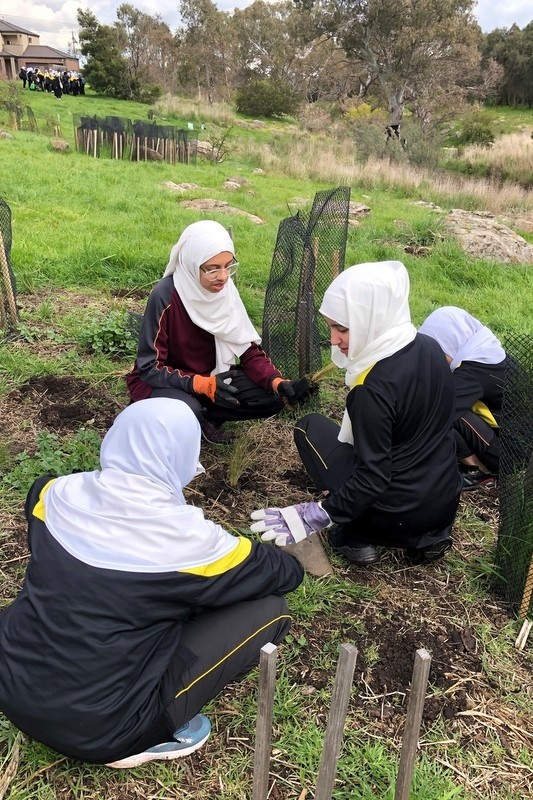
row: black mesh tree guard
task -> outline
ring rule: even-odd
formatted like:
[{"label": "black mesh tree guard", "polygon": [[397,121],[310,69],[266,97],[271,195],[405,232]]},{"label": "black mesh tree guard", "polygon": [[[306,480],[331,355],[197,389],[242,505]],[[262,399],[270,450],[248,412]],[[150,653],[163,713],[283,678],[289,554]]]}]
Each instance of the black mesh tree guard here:
[{"label": "black mesh tree guard", "polygon": [[104,156],[120,159],[127,158],[136,161],[165,161],[170,164],[181,163],[196,163],[197,139],[188,137],[187,131],[168,125],[158,125],[152,121],[137,120],[132,123],[130,119],[114,116],[108,116],[104,118],[79,116],[74,116],[74,130],[76,150],[96,158]]},{"label": "black mesh tree guard", "polygon": [[496,587],[522,619],[531,614],[533,591],[533,334],[513,334],[506,339],[505,347],[508,358],[505,380],[500,429],[500,445],[499,492],[500,516],[498,537],[495,558],[497,572]]},{"label": "black mesh tree guard", "polygon": [[317,192],[310,212],[299,212],[280,223],[266,291],[262,331],[263,346],[282,374],[291,377],[309,376],[321,368],[323,349],[329,346],[329,329],[318,310],[327,287],[344,267],[347,235],[350,194],[350,187],[339,187],[334,189]]},{"label": "black mesh tree guard", "polygon": [[10,258],[12,242],[11,213],[10,208],[4,200],[0,197],[0,323],[6,334],[11,334],[16,328],[18,320],[18,313],[16,303],[16,288],[15,279],[11,265]]},{"label": "black mesh tree guard", "polygon": [[112,158],[119,160],[123,158],[131,140],[132,130],[132,124],[129,119],[116,116],[109,116],[99,120],[99,126],[102,142],[108,149]]},{"label": "black mesh tree guard", "polygon": [[34,133],[38,133],[38,125],[33,110],[28,104],[25,108],[26,122],[26,129]]},{"label": "black mesh tree guard", "polygon": [[98,157],[100,152],[99,120],[96,116],[92,117],[82,116],[74,116],[75,147],[78,152],[83,152],[94,157]]},{"label": "black mesh tree guard", "polygon": [[137,120],[133,124],[133,135],[130,156],[131,160],[163,160],[169,163],[187,163],[191,162],[188,144],[187,131],[170,126],[164,126],[149,122]]}]

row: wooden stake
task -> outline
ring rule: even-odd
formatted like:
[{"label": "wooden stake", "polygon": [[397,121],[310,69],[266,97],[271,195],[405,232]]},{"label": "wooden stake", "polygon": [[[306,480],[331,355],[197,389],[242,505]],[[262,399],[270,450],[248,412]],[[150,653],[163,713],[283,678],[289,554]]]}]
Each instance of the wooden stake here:
[{"label": "wooden stake", "polygon": [[269,769],[271,745],[274,695],[276,661],[277,657],[277,648],[273,643],[268,643],[261,648],[259,667],[258,709],[257,717],[254,758],[253,785],[252,800],[267,800],[268,792]]},{"label": "wooden stake", "polygon": [[533,625],[533,621],[525,619],[523,623],[519,634],[516,640],[515,645],[516,649],[520,652],[524,649],[532,627]]},{"label": "wooden stake", "polygon": [[12,324],[16,325],[18,318],[18,314],[11,282],[11,276],[9,270],[2,232],[0,230],[0,261],[3,279],[5,285],[6,297],[6,313],[11,319]]},{"label": "wooden stake", "polygon": [[416,752],[418,745],[418,741],[431,660],[430,654],[424,649],[416,650],[413,672],[410,698],[407,713],[406,723],[403,737],[399,768],[395,791],[394,800],[409,800]]},{"label": "wooden stake", "polygon": [[532,556],[524,586],[523,594],[520,606],[519,615],[522,619],[527,617],[533,593],[533,556]]},{"label": "wooden stake", "polygon": [[340,261],[340,254],[339,250],[334,250],[332,258],[332,275],[334,279],[339,275]]},{"label": "wooden stake", "polygon": [[357,655],[357,650],[352,644],[341,644],[339,658],[332,695],[331,705],[318,775],[315,796],[315,800],[331,800],[344,727],[349,701]]}]

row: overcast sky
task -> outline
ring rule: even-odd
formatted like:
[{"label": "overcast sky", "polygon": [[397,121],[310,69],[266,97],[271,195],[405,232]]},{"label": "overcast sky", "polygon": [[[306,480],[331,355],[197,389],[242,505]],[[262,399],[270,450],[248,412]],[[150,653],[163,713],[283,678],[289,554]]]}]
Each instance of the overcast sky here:
[{"label": "overcast sky", "polygon": [[[16,0],[16,8],[14,0],[0,0],[0,17],[40,35],[40,42],[66,51],[73,35],[77,38],[77,7],[89,8],[101,23],[110,24],[116,20],[115,10],[122,0],[93,0],[89,3],[82,3],[78,0]],[[493,0],[478,0],[475,15],[483,31],[488,32],[496,28],[508,28],[514,23],[522,28],[533,20],[533,5],[531,0],[508,0],[504,3]],[[130,4],[144,12],[153,15],[159,13],[173,32],[178,27],[179,19],[177,10],[178,0],[129,0]],[[251,0],[218,0],[217,7],[222,10],[231,10],[236,7],[245,7]]]}]

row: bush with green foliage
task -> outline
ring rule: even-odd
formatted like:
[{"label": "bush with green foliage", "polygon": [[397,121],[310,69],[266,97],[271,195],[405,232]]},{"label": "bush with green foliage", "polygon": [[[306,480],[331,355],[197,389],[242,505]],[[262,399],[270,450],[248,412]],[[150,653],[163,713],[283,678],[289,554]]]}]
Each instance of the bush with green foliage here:
[{"label": "bush with green foliage", "polygon": [[82,349],[86,352],[94,354],[104,354],[115,358],[130,357],[135,357],[137,351],[138,337],[138,325],[132,323],[131,316],[128,311],[114,310],[107,315],[99,318],[78,334],[78,341]]},{"label": "bush with green foliage", "polygon": [[66,475],[74,472],[89,471],[98,468],[101,439],[100,435],[94,428],[81,428],[77,433],[70,437],[60,437],[59,434],[46,431],[38,431],[36,439],[36,450],[35,454],[30,454],[25,450],[14,457],[15,464],[11,470],[2,476],[1,482],[4,487],[17,490],[24,494],[28,491],[34,480],[44,475]]},{"label": "bush with green foliage", "polygon": [[466,146],[472,144],[479,145],[483,147],[490,147],[496,138],[492,126],[492,116],[486,112],[475,110],[466,115],[463,119],[456,140],[460,146]]},{"label": "bush with green foliage", "polygon": [[250,116],[272,117],[296,113],[301,100],[300,96],[284,81],[279,79],[273,80],[256,79],[248,82],[239,89],[236,95],[236,107],[238,112]]}]

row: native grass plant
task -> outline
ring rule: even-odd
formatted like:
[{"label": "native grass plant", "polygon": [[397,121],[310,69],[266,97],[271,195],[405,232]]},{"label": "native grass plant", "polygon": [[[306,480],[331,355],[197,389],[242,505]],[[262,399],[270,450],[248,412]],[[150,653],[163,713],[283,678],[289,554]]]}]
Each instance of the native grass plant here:
[{"label": "native grass plant", "polygon": [[519,209],[530,211],[533,207],[533,198],[527,190],[515,183],[502,184],[488,179],[472,179],[441,171],[435,172],[422,166],[412,165],[405,159],[371,156],[360,164],[357,159],[357,148],[353,141],[346,139],[338,141],[326,136],[296,137],[280,137],[260,146],[247,140],[239,150],[241,157],[249,159],[258,167],[268,172],[284,172],[291,177],[302,180],[310,179],[333,185],[348,185],[359,187],[363,190],[394,191],[400,193],[405,197],[425,198],[446,206],[456,205],[468,209],[488,210],[494,213]]},{"label": "native grass plant", "polygon": [[232,446],[228,464],[228,482],[230,486],[234,487],[238,486],[240,480],[247,469],[253,464],[255,457],[255,446],[253,432],[253,426],[248,431],[238,436]]}]

